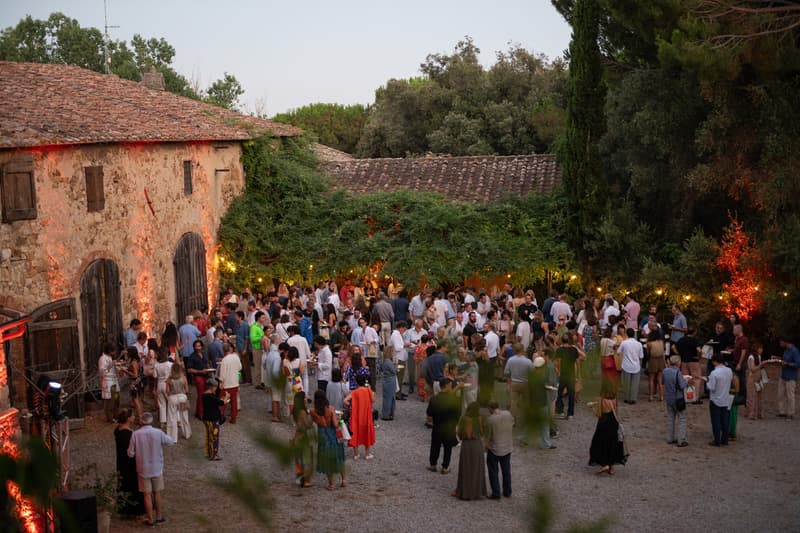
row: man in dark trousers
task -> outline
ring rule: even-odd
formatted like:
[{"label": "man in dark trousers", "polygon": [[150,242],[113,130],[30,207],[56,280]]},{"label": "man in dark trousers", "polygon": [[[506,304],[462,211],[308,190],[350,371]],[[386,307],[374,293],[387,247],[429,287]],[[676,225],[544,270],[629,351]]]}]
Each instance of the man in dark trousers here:
[{"label": "man in dark trousers", "polygon": [[443,377],[439,382],[440,392],[430,400],[427,410],[427,415],[432,419],[432,429],[430,455],[430,465],[428,469],[433,472],[437,472],[437,465],[441,448],[444,447],[444,455],[440,472],[444,474],[449,473],[452,448],[458,443],[456,432],[459,419],[461,415],[461,402],[453,391],[453,381]]}]

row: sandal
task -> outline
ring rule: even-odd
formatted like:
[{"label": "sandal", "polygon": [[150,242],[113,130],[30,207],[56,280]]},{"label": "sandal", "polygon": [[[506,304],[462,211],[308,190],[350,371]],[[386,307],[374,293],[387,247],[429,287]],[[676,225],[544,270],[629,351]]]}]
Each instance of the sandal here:
[{"label": "sandal", "polygon": [[596,475],[600,475],[609,471],[609,467],[602,467],[598,472],[597,470]]},{"label": "sandal", "polygon": [[330,491],[334,491],[334,487],[333,485],[329,485],[325,487],[326,489],[326,490]]},{"label": "sandal", "polygon": [[608,470],[608,474],[611,476],[615,475],[615,474],[613,470],[614,469],[609,468]]},{"label": "sandal", "polygon": [[301,484],[301,488],[309,488],[313,487],[313,484],[309,482],[305,482]]},{"label": "sandal", "polygon": [[346,481],[342,481],[340,485],[341,488],[345,488],[347,485]]}]

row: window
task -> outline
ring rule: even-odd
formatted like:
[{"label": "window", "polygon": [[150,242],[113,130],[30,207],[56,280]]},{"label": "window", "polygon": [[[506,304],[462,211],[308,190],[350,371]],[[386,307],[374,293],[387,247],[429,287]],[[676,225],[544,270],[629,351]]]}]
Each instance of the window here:
[{"label": "window", "polygon": [[2,220],[7,223],[19,220],[35,219],[37,216],[34,175],[33,170],[33,156],[29,154],[24,156],[16,158],[5,165],[2,170],[2,178],[0,182],[0,186],[2,197]]},{"label": "window", "polygon": [[86,186],[87,212],[98,212],[104,210],[104,201],[103,166],[91,166],[84,168]]},{"label": "window", "polygon": [[184,194],[187,196],[191,195],[193,191],[192,172],[192,160],[183,161],[184,187]]}]

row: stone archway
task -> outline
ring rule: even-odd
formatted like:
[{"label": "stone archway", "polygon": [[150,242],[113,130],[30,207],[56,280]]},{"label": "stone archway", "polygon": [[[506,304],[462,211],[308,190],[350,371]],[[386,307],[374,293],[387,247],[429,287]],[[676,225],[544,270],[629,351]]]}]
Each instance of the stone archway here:
[{"label": "stone archway", "polygon": [[206,266],[205,246],[200,235],[191,232],[183,235],[177,245],[173,261],[176,293],[176,319],[175,323],[179,325],[184,323],[185,316],[204,305],[208,305],[207,275]]}]

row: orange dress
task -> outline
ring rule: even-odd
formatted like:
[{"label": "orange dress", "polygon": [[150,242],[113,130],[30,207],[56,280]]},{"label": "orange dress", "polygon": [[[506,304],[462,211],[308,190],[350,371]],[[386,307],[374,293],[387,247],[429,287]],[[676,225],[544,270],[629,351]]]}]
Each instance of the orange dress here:
[{"label": "orange dress", "polygon": [[348,445],[351,447],[356,447],[362,445],[366,447],[370,447],[374,445],[376,441],[375,430],[372,415],[372,407],[374,396],[373,391],[367,387],[359,387],[351,392],[351,403],[350,430],[352,435]]}]

